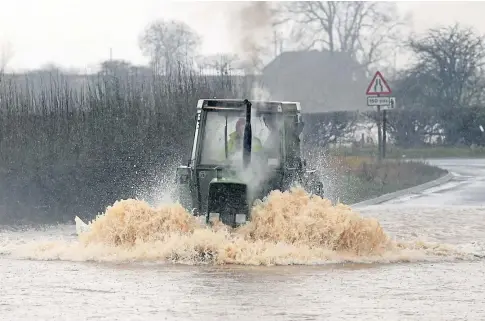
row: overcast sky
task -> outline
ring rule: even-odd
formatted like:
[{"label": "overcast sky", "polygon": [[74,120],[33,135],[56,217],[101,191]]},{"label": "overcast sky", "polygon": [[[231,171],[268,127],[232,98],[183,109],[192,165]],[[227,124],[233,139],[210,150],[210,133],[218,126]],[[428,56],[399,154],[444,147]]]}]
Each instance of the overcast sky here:
[{"label": "overcast sky", "polygon": [[[137,42],[139,34],[148,23],[157,18],[172,18],[185,21],[205,38],[202,50],[204,54],[231,51],[234,46],[234,31],[230,28],[231,20],[225,13],[230,11],[231,2],[220,2],[214,3],[153,0],[0,0],[0,45],[9,47],[13,54],[8,67],[16,69],[25,69],[36,68],[49,63],[54,63],[64,67],[86,70],[109,58],[111,47],[114,59],[125,59],[138,64],[146,64],[146,59],[141,54]],[[413,16],[413,30],[419,32],[439,24],[451,24],[456,21],[475,27],[480,32],[485,34],[485,2],[398,2],[401,13],[411,12]]]}]

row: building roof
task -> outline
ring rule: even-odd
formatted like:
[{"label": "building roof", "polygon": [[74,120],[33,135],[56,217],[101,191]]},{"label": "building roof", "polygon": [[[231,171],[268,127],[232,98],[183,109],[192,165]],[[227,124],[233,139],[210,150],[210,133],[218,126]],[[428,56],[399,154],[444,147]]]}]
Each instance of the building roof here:
[{"label": "building roof", "polygon": [[365,70],[361,65],[347,54],[313,50],[314,51],[302,51],[284,52],[263,68],[262,83],[271,94],[271,99],[278,100],[294,100],[302,102],[302,112],[322,112],[342,110],[362,110],[367,109],[365,92],[368,81]]}]

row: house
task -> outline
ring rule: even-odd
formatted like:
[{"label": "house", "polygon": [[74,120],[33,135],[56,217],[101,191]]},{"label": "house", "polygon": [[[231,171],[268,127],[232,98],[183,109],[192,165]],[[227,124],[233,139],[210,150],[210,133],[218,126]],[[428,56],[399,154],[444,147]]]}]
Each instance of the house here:
[{"label": "house", "polygon": [[365,90],[369,80],[363,67],[348,55],[344,53],[313,50],[311,51],[302,51],[284,52],[263,68],[262,73],[262,85],[270,92],[272,100],[289,100],[302,102],[302,113],[317,113],[337,111],[367,110]]}]

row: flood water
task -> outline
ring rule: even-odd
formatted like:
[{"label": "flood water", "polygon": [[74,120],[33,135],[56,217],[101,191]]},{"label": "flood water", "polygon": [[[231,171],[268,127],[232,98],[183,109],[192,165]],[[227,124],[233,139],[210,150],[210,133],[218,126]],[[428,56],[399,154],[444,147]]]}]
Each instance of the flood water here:
[{"label": "flood water", "polygon": [[[58,260],[68,249],[58,244],[50,249],[24,248],[21,252],[18,246],[63,237],[66,243],[74,239],[75,226],[60,226],[38,231],[5,231],[1,233],[3,255],[0,259],[0,270],[2,290],[0,297],[0,314],[2,320],[268,320],[419,320],[485,320],[485,285],[484,260],[472,255],[435,257],[412,252],[403,262],[389,263],[383,258],[372,263],[336,263],[289,266],[221,265],[210,264],[200,265],[148,262],[89,261],[89,257],[72,255],[71,259]],[[445,209],[435,208],[411,208],[378,206],[360,211],[363,215],[376,217],[389,235],[401,239],[414,239],[418,236],[427,241],[457,245],[463,253],[484,254],[484,208],[450,207]]]},{"label": "flood water", "polygon": [[446,184],[415,195],[390,201],[385,204],[354,210],[332,207],[323,201],[309,201],[302,195],[273,195],[270,202],[257,210],[254,222],[247,230],[238,232],[197,228],[187,214],[175,207],[154,210],[145,204],[134,202],[119,203],[106,212],[104,218],[94,223],[86,237],[78,238],[75,227],[66,225],[26,230],[0,228],[0,320],[359,320],[485,320],[485,224],[481,190],[485,185],[485,161],[443,162],[442,166],[452,166],[458,177]]}]

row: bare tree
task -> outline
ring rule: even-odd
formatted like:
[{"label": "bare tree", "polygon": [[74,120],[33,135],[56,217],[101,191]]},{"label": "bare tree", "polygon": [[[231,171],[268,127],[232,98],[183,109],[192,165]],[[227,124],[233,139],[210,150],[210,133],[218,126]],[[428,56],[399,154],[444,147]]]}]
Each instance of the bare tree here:
[{"label": "bare tree", "polygon": [[177,64],[191,65],[197,49],[201,42],[200,36],[186,24],[180,21],[168,20],[156,20],[147,26],[147,27],[140,37],[139,44],[143,54],[149,57],[152,67],[158,72],[163,72],[167,74],[171,73]]},{"label": "bare tree", "polygon": [[282,2],[276,12],[275,26],[292,24],[292,38],[297,40],[303,50],[318,49],[325,49],[331,52],[343,52],[349,54],[366,67],[384,60],[384,55],[397,48],[399,37],[405,25],[405,19],[401,19],[398,14],[396,5],[390,2],[344,1],[306,1],[304,2]]},{"label": "bare tree", "polygon": [[413,66],[401,74],[395,83],[394,92],[404,110],[400,113],[400,117],[390,121],[390,129],[396,131],[396,136],[405,137],[408,143],[416,143],[410,139],[412,131],[422,139],[426,136],[445,136],[445,143],[454,144],[460,141],[471,143],[477,140],[481,135],[477,121],[485,115],[481,107],[485,101],[485,38],[474,33],[472,29],[456,24],[452,26],[429,29],[422,37],[412,36],[407,43],[417,60]]},{"label": "bare tree", "polygon": [[471,28],[463,28],[458,24],[448,27],[431,29],[421,38],[412,37],[409,41],[409,46],[417,58],[417,62],[409,76],[416,77],[423,74],[427,75],[428,81],[420,84],[422,96],[431,98],[434,106],[452,107],[469,107],[483,102],[485,85],[483,81],[485,61],[485,37],[476,35]]}]

